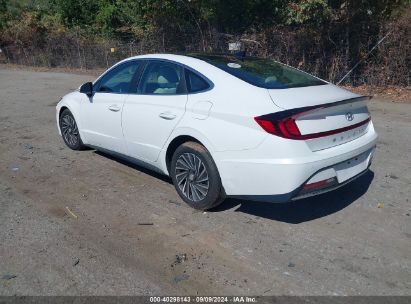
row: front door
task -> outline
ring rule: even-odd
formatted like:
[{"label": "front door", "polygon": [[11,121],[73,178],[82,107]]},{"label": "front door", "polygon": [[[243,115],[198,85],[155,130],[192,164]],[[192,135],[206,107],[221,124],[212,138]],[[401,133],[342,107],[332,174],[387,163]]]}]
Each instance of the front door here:
[{"label": "front door", "polygon": [[121,120],[124,101],[128,94],[130,85],[141,63],[140,61],[130,61],[120,64],[109,71],[98,80],[93,87],[95,94],[90,98],[82,103],[81,115],[83,132],[86,142],[89,144],[120,153],[125,153],[126,151],[121,124]]}]

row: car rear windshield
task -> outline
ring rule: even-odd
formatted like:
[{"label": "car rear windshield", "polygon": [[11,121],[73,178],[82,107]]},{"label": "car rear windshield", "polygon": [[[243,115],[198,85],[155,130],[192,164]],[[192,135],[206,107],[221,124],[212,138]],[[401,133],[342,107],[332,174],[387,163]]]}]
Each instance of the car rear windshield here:
[{"label": "car rear windshield", "polygon": [[253,85],[264,88],[271,89],[281,89],[312,86],[323,85],[327,83],[317,78],[306,73],[272,60],[253,57],[238,58],[234,56],[230,55],[193,54],[188,55],[205,61]]}]

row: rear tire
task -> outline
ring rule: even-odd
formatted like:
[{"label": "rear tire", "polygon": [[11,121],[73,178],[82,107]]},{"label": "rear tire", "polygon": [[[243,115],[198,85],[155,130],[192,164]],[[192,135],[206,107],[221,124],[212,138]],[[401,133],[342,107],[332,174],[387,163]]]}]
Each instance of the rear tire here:
[{"label": "rear tire", "polygon": [[85,147],[81,139],[77,124],[70,110],[66,109],[61,113],[59,120],[59,124],[63,139],[65,143],[70,149],[75,150],[83,150]]},{"label": "rear tire", "polygon": [[194,142],[186,142],[179,146],[174,153],[171,162],[170,175],[177,191],[181,198],[190,206],[196,209],[205,210],[215,207],[222,203],[225,197],[225,194],[217,168],[210,154],[205,147],[198,143]]}]

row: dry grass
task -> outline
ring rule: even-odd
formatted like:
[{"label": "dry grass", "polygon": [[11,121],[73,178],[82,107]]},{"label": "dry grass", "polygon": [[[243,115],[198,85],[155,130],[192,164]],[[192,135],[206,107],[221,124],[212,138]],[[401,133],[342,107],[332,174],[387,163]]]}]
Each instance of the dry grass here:
[{"label": "dry grass", "polygon": [[68,73],[81,75],[85,75],[98,76],[106,70],[103,69],[89,69],[71,68],[55,67],[57,68],[42,67],[38,67],[22,65],[14,64],[0,64],[0,69],[21,70],[31,71],[42,72],[47,72]]}]

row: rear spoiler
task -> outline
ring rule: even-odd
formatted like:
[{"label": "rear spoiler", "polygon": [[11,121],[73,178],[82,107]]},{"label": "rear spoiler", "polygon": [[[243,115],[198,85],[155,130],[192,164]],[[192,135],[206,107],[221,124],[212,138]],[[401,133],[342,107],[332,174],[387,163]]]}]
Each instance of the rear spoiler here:
[{"label": "rear spoiler", "polygon": [[361,97],[356,97],[335,102],[305,107],[295,108],[282,111],[272,114],[270,115],[276,116],[272,118],[278,119],[282,119],[288,117],[297,115],[301,113],[310,111],[322,108],[327,108],[331,107],[345,104],[350,103],[363,101],[367,101],[373,98],[372,96],[359,96]]}]

